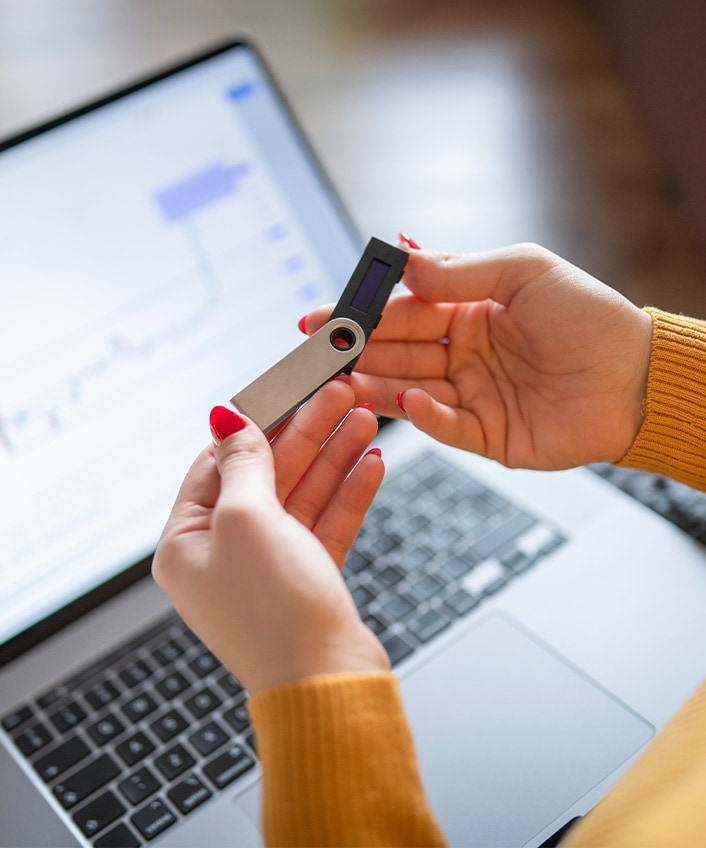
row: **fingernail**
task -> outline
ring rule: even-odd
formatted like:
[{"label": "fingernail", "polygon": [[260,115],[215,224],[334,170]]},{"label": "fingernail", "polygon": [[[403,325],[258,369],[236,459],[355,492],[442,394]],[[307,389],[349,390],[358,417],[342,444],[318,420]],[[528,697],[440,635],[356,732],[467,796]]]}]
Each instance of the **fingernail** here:
[{"label": "fingernail", "polygon": [[369,403],[363,403],[359,405],[359,408],[362,408],[368,410],[373,413],[375,412],[373,405]]},{"label": "fingernail", "polygon": [[375,455],[375,456],[379,457],[383,456],[380,448],[375,447],[371,449],[366,452],[365,456],[371,455]]},{"label": "fingernail", "polygon": [[400,391],[397,395],[396,400],[397,404],[402,411],[406,413],[406,410],[403,403],[403,400],[405,392],[404,391]]},{"label": "fingernail", "polygon": [[211,432],[216,443],[218,444],[231,435],[243,429],[246,425],[246,421],[239,415],[231,409],[223,406],[216,406],[211,411],[209,420]]},{"label": "fingernail", "polygon": [[298,324],[298,328],[302,333],[306,334],[306,315],[299,320]]},{"label": "fingernail", "polygon": [[398,235],[399,241],[400,241],[406,244],[412,249],[416,250],[421,249],[420,245],[415,242],[411,237],[401,231]]}]

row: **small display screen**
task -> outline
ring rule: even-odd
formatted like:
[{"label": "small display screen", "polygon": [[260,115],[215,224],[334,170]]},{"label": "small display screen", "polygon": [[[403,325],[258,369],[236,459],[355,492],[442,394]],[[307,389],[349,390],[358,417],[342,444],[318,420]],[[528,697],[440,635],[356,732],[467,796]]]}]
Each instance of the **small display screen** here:
[{"label": "small display screen", "polygon": [[371,304],[386,274],[390,270],[390,265],[377,259],[373,259],[351,301],[351,307],[365,313],[369,310]]}]

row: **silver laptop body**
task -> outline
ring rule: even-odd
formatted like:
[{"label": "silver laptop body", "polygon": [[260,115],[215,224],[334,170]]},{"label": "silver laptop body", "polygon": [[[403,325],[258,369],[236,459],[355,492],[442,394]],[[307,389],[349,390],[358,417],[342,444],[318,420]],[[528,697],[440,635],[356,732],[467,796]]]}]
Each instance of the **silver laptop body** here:
[{"label": "silver laptop body", "polygon": [[[318,303],[337,299],[363,245],[252,44],[234,41],[0,145],[0,276],[4,290],[0,324],[0,662],[1,845],[9,846],[120,845],[141,844],[230,846],[259,844],[259,765],[242,689],[177,618],[148,575],[150,558],[181,478],[208,435],[205,424],[210,406],[221,403],[298,342],[297,319]],[[548,474],[510,470],[431,442],[403,422],[392,422],[378,435],[388,474],[344,571],[361,612],[393,656],[417,744],[425,788],[452,845],[537,845],[592,808],[703,678],[706,559],[701,545],[587,469]]]}]

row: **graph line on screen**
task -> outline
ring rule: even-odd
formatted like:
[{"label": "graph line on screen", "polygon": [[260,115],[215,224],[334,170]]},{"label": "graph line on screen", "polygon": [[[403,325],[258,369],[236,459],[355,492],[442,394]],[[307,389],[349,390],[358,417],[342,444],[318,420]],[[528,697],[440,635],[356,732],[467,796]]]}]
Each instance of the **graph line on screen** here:
[{"label": "graph line on screen", "polygon": [[167,224],[179,226],[188,246],[198,291],[194,304],[183,318],[155,333],[151,332],[141,337],[131,336],[116,329],[105,335],[100,354],[69,372],[53,397],[44,397],[14,409],[5,410],[0,406],[0,445],[7,453],[13,453],[36,442],[37,437],[61,431],[68,412],[81,404],[91,383],[105,378],[110,372],[127,362],[151,357],[165,344],[177,344],[200,327],[218,307],[221,285],[197,222],[198,213],[213,203],[224,200],[236,190],[240,181],[251,172],[247,163],[228,166],[219,163],[202,169],[155,193],[153,199]]}]

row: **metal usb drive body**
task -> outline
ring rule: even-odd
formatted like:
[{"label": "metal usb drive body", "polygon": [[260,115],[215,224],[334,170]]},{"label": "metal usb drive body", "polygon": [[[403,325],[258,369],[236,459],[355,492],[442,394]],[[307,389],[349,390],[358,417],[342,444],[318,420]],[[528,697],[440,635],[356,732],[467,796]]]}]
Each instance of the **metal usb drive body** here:
[{"label": "metal usb drive body", "polygon": [[368,244],[328,321],[323,327],[230,399],[231,403],[251,419],[266,433],[293,412],[327,381],[338,374],[351,372],[373,330],[379,321],[384,307],[394,286],[400,280],[407,258],[407,253],[373,237]]}]

